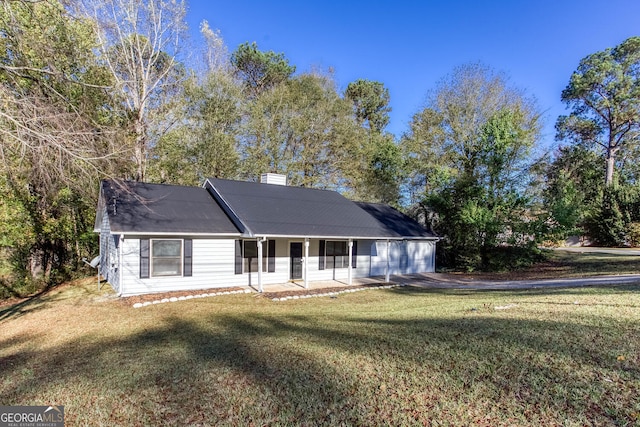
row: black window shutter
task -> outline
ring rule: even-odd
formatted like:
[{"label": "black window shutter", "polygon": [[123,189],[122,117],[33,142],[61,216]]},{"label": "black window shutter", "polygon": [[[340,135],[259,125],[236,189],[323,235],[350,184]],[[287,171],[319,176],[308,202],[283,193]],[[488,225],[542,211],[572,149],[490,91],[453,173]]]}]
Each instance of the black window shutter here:
[{"label": "black window shutter", "polygon": [[319,264],[318,269],[320,270],[324,270],[325,268],[325,240],[320,240],[319,243],[319,255],[318,260],[319,258]]},{"label": "black window shutter", "polygon": [[236,240],[235,243],[235,274],[242,274],[243,261],[242,254],[242,241],[240,240]]},{"label": "black window shutter", "polygon": [[184,239],[184,243],[183,272],[183,276],[188,277],[192,276],[192,239]]},{"label": "black window shutter", "polygon": [[149,271],[149,259],[150,239],[140,239],[140,278],[150,278]]},{"label": "black window shutter", "polygon": [[357,241],[355,240],[351,243],[353,243],[352,248],[352,268],[356,268],[357,264]]},{"label": "black window shutter", "polygon": [[270,272],[275,272],[275,251],[276,241],[274,240],[268,240],[268,266],[267,271]]}]

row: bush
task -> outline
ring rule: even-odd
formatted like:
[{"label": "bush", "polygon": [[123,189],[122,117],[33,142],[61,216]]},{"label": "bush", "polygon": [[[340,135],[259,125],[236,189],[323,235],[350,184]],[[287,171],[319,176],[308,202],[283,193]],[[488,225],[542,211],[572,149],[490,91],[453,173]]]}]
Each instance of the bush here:
[{"label": "bush", "polygon": [[628,225],[627,230],[627,234],[628,242],[631,246],[636,247],[640,246],[640,222],[633,222]]},{"label": "bush", "polygon": [[546,259],[544,252],[534,246],[527,247],[517,246],[502,246],[493,248],[489,252],[487,258],[488,262],[485,268],[488,271],[494,271],[498,272],[503,271],[519,270],[530,266]]},{"label": "bush", "polygon": [[630,220],[629,214],[626,210],[621,208],[621,192],[616,188],[606,188],[603,194],[602,199],[598,206],[594,208],[593,212],[586,220],[585,224],[589,237],[598,245],[610,247],[623,246],[626,242],[627,225]]}]

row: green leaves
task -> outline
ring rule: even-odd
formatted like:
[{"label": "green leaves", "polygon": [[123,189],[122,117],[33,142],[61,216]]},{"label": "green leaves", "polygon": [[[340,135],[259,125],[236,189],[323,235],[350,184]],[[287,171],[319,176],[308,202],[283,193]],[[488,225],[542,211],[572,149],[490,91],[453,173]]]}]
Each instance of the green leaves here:
[{"label": "green leaves", "polygon": [[345,92],[345,97],[353,103],[354,112],[357,120],[361,125],[366,123],[369,129],[380,133],[385,128],[389,121],[389,113],[392,109],[389,105],[390,98],[388,90],[381,82],[359,79],[349,84]]},{"label": "green leaves", "polygon": [[[583,227],[593,240],[606,245],[620,245],[626,243],[626,227],[635,215],[629,210],[636,202],[622,203],[621,193],[633,188],[637,180],[637,155],[640,145],[640,37],[631,37],[615,47],[606,49],[583,58],[560,97],[571,109],[569,116],[560,116],[556,123],[556,140],[570,142],[571,148],[562,149],[549,171],[549,185],[547,191],[547,207],[557,227],[552,227],[555,231],[574,230],[577,225]],[[574,164],[567,161],[570,157],[582,164],[595,157],[597,163],[589,162],[588,173],[577,171]],[[599,174],[598,181],[593,181],[594,169]],[[565,173],[558,175],[561,164]],[[565,178],[571,179],[570,183],[563,182]]]},{"label": "green leaves", "polygon": [[286,81],[295,71],[295,66],[289,65],[288,61],[284,56],[284,54],[271,51],[264,52],[259,50],[257,44],[254,42],[241,44],[231,56],[231,63],[235,69],[236,76],[244,82],[246,88],[252,96],[256,96],[265,91],[277,85]]},{"label": "green leaves", "polygon": [[402,142],[416,195],[423,195],[426,204],[434,211],[436,232],[444,238],[441,245],[445,253],[444,261],[447,266],[471,270],[506,267],[492,258],[502,245],[527,246],[531,240],[528,228],[530,201],[525,196],[529,179],[530,153],[539,137],[540,122],[534,102],[515,89],[508,87],[504,77],[483,66],[472,64],[457,69],[439,84],[436,90],[430,94],[426,107],[415,115],[411,124],[411,131]]},{"label": "green leaves", "polygon": [[613,185],[616,160],[621,150],[624,151],[628,146],[637,144],[640,133],[640,37],[631,37],[616,47],[592,54],[581,60],[577,70],[573,73],[567,86],[562,93],[561,98],[572,110],[571,115],[559,117],[556,126],[558,132],[557,139],[599,147],[604,151],[606,158],[613,159],[606,164],[605,182],[607,186]]}]

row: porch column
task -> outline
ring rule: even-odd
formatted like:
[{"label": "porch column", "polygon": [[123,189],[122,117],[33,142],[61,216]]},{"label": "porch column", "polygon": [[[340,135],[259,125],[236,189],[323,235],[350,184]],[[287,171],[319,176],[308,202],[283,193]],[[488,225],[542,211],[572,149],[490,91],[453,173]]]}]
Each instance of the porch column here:
[{"label": "porch column", "polygon": [[349,239],[348,242],[348,285],[352,285],[352,257],[353,243],[352,239]]},{"label": "porch column", "polygon": [[308,289],[308,274],[309,254],[309,249],[310,243],[308,238],[305,238],[304,245],[304,285],[305,289]]},{"label": "porch column", "polygon": [[386,245],[386,272],[385,279],[387,283],[390,281],[390,242],[387,238]]},{"label": "porch column", "polygon": [[258,289],[261,294],[263,292],[262,281],[262,266],[263,250],[262,246],[263,240],[260,238],[257,239],[258,261]]}]

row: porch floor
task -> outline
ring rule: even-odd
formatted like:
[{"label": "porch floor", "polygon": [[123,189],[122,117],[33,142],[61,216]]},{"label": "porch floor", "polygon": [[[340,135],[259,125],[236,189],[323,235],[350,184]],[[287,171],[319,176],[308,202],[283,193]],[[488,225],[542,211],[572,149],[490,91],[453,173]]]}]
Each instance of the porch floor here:
[{"label": "porch floor", "polygon": [[[384,276],[378,276],[380,277],[352,278],[352,284],[348,285],[346,279],[342,280],[314,281],[308,282],[308,287],[306,290],[304,286],[304,281],[300,280],[292,281],[286,283],[274,284],[263,284],[263,290],[265,293],[284,292],[291,292],[320,289],[337,288],[336,290],[343,289],[348,289],[349,287],[361,285],[383,284],[385,283]],[[257,286],[250,286],[250,288],[257,292],[258,290]]]}]

